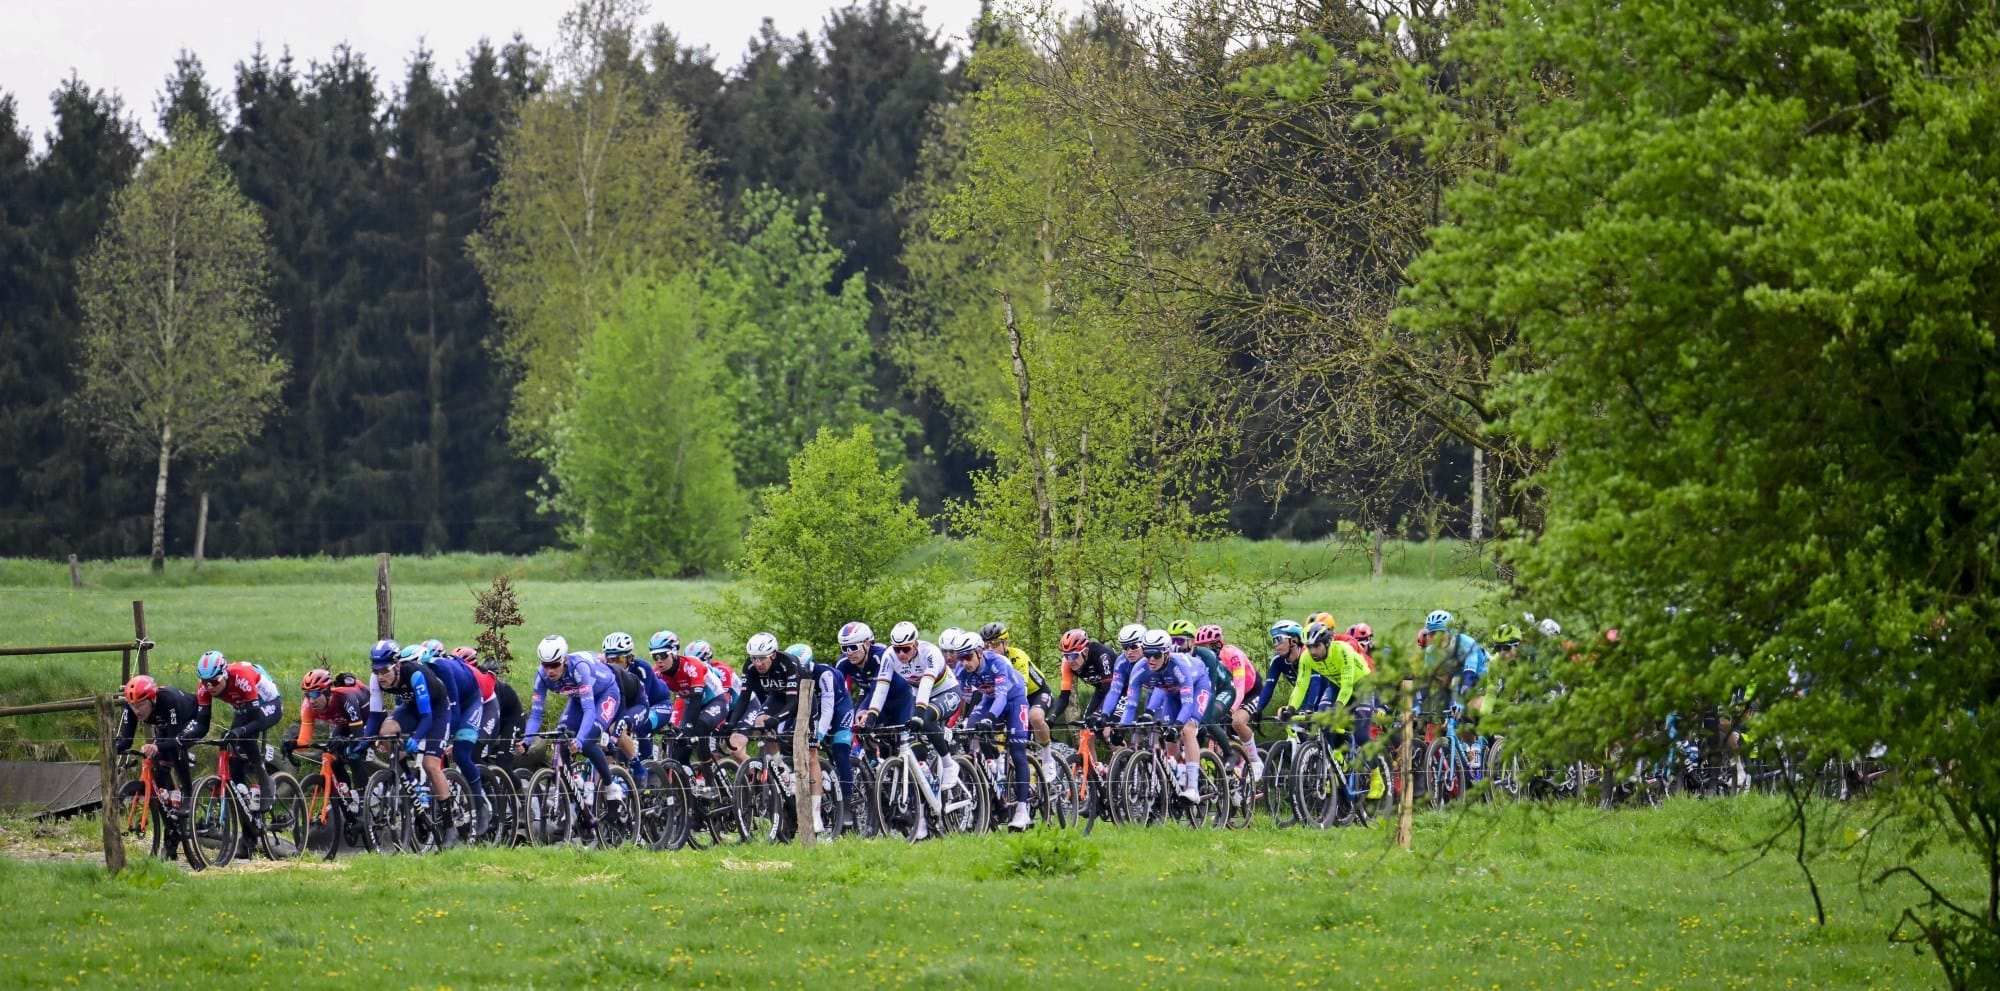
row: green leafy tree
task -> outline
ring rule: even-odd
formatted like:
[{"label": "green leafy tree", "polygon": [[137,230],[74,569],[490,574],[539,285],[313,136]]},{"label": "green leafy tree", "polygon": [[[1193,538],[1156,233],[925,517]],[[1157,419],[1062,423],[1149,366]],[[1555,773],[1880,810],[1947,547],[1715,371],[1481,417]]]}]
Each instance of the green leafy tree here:
[{"label": "green leafy tree", "polygon": [[151,556],[155,572],[164,566],[167,486],[173,457],[213,458],[246,444],[276,401],[285,363],[272,354],[261,223],[216,156],[217,136],[182,123],[165,146],[145,161],[135,182],[120,192],[105,232],[84,265],[79,290],[86,320],[75,411],[118,453],[129,456],[150,453],[156,460]]},{"label": "green leafy tree", "polygon": [[578,396],[558,424],[554,473],[560,485],[555,506],[570,515],[569,536],[596,561],[617,572],[654,576],[692,575],[724,566],[736,553],[748,504],[736,478],[731,442],[735,432],[730,401],[709,385],[726,374],[719,356],[703,334],[710,305],[695,274],[685,272],[666,280],[631,278],[623,286],[581,355]]},{"label": "green leafy tree", "polygon": [[940,602],[936,591],[947,578],[933,565],[904,570],[905,561],[928,541],[932,533],[911,502],[901,499],[901,466],[884,463],[870,427],[859,424],[842,435],[824,429],[790,460],[788,484],[763,494],[761,515],[752,522],[736,570],[746,595],[730,587],[705,614],[733,637],[770,629],[783,640],[828,643],[842,623],[859,620],[878,626],[907,619],[928,630],[937,620]]},{"label": "green leafy tree", "polygon": [[[1994,336],[2000,159],[2000,23],[1991,7],[1895,1],[1866,7],[1635,3],[1606,6],[1519,1],[1493,5],[1491,23],[1464,38],[1462,52],[1521,108],[1508,161],[1455,187],[1399,318],[1426,333],[1506,330],[1518,336],[1500,356],[1503,427],[1558,455],[1529,481],[1547,490],[1546,530],[1505,548],[1523,592],[1572,631],[1620,630],[1551,671],[1568,693],[1516,720],[1514,735],[1549,759],[1647,751],[1670,712],[1686,719],[1750,689],[1749,729],[1767,759],[1781,746],[1796,764],[1855,758],[1883,744],[1895,787],[1878,808],[1915,821],[1916,846],[1871,849],[1872,879],[1901,911],[1898,937],[1930,947],[1952,987],[1990,986],[2000,941],[2000,731],[1988,716],[2000,694],[1994,624],[2000,600],[1992,569],[2000,515],[2000,358]],[[1986,868],[1976,885],[1923,873],[1923,844],[1960,843]],[[1795,822],[1802,852],[1815,819],[1801,806]]]},{"label": "green leafy tree", "polygon": [[635,53],[637,23],[645,8],[635,0],[580,0],[562,20],[546,87],[521,106],[517,123],[502,152],[500,177],[488,204],[490,222],[471,245],[505,329],[499,352],[520,371],[511,418],[516,441],[524,450],[550,456],[550,426],[576,396],[576,359],[627,277],[651,273],[665,277],[700,260],[716,240],[714,208],[705,178],[706,157],[696,148],[686,113],[651,97],[643,65]]},{"label": "green leafy tree", "polygon": [[871,351],[866,327],[871,307],[864,277],[858,274],[834,284],[842,253],[830,247],[817,207],[802,214],[798,203],[768,188],[744,193],[734,224],[738,241],[723,250],[705,280],[726,316],[717,338],[727,357],[736,402],[738,474],[747,489],[783,482],[789,458],[826,426],[838,430],[875,418],[869,410]]}]

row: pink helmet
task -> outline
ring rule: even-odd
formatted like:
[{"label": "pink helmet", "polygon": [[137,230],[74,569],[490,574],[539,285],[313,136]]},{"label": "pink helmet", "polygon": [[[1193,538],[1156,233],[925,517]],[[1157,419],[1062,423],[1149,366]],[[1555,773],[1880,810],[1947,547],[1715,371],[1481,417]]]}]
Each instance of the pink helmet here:
[{"label": "pink helmet", "polygon": [[1202,626],[1195,632],[1194,644],[1206,646],[1223,644],[1223,629],[1217,624],[1207,624]]}]

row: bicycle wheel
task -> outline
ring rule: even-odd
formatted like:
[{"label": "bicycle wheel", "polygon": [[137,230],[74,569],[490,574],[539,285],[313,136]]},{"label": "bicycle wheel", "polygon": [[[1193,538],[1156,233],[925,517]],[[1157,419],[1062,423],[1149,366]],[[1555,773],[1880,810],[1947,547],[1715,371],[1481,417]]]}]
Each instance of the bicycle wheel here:
[{"label": "bicycle wheel", "polygon": [[240,813],[232,795],[218,776],[209,775],[194,782],[191,796],[190,831],[204,863],[223,868],[235,858],[241,831]]},{"label": "bicycle wheel", "polygon": [[606,788],[598,788],[599,824],[599,844],[607,849],[639,841],[643,829],[639,790],[635,778],[626,766],[615,764],[610,769],[610,781],[621,793],[614,799]]},{"label": "bicycle wheel", "polygon": [[549,846],[567,842],[572,835],[575,818],[575,810],[554,769],[542,768],[532,773],[526,785],[522,801],[524,824],[528,842],[537,846]]},{"label": "bicycle wheel", "polygon": [[1338,800],[1341,788],[1337,771],[1325,746],[1315,741],[1299,747],[1292,777],[1293,802],[1298,822],[1325,828],[1335,823],[1339,811]]},{"label": "bicycle wheel", "polygon": [[1045,773],[1043,756],[1049,752],[1043,749],[1030,757],[1031,795],[1035,801],[1039,818],[1043,823],[1066,829],[1075,823],[1078,816],[1078,802],[1073,780],[1060,762],[1056,762],[1058,773],[1052,780]]},{"label": "bicycle wheel", "polygon": [[1198,770],[1199,787],[1202,798],[1189,825],[1198,828],[1227,828],[1231,818],[1229,772],[1220,756],[1205,749],[1201,752]]},{"label": "bicycle wheel", "polygon": [[1298,746],[1293,739],[1275,741],[1268,749],[1265,758],[1265,772],[1261,787],[1265,812],[1281,828],[1296,824],[1296,809],[1291,800],[1293,769]]},{"label": "bicycle wheel", "polygon": [[882,765],[875,782],[876,792],[875,804],[880,814],[879,825],[884,831],[897,834],[912,842],[917,842],[923,802],[917,786],[910,776],[908,763],[902,759],[891,759]]},{"label": "bicycle wheel", "polygon": [[1489,745],[1486,757],[1486,766],[1490,785],[1489,800],[1511,802],[1519,800],[1524,788],[1523,778],[1525,771],[1521,757],[1503,740],[1498,740]]},{"label": "bicycle wheel", "polygon": [[1465,784],[1465,768],[1463,760],[1448,740],[1440,739],[1428,745],[1425,752],[1424,775],[1428,782],[1428,794],[1433,807],[1442,808],[1463,795]]},{"label": "bicycle wheel", "polygon": [[504,769],[496,765],[485,765],[480,768],[484,793],[484,821],[478,836],[479,842],[504,847],[515,845],[518,839],[519,820],[518,797],[514,778]]},{"label": "bicycle wheel", "polygon": [[985,800],[979,788],[981,773],[977,762],[968,756],[961,754],[951,758],[957,762],[959,769],[959,779],[953,788],[944,791],[940,796],[944,810],[942,826],[945,832],[964,834],[982,833],[987,831],[990,825],[988,817],[990,803]]},{"label": "bicycle wheel", "polygon": [[685,768],[671,760],[651,761],[646,782],[640,789],[639,816],[641,842],[655,850],[678,849],[686,843],[690,827],[688,795],[688,775]]},{"label": "bicycle wheel", "polygon": [[1379,755],[1366,762],[1367,778],[1363,784],[1362,801],[1370,818],[1378,820],[1398,814],[1400,807],[1400,796],[1399,783],[1402,779],[1396,773],[1385,756]]},{"label": "bicycle wheel", "polygon": [[859,816],[852,824],[853,830],[865,839],[880,836],[885,832],[877,799],[879,792],[877,763],[857,758],[855,793],[859,800],[854,803]]},{"label": "bicycle wheel", "polygon": [[362,795],[363,817],[363,832],[371,849],[387,854],[407,852],[409,848],[407,807],[401,787],[393,770],[380,769],[369,776]]},{"label": "bicycle wheel", "polygon": [[1164,763],[1158,755],[1150,752],[1136,752],[1123,765],[1120,776],[1121,805],[1125,823],[1150,826],[1162,821],[1170,814],[1173,791]]},{"label": "bicycle wheel", "polygon": [[150,855],[159,858],[164,845],[164,810],[157,798],[149,801],[145,800],[146,788],[144,782],[135,780],[126,782],[120,787],[116,795],[115,821],[120,823],[126,844],[137,845],[143,838],[147,842]]},{"label": "bicycle wheel", "polygon": [[764,760],[753,758],[742,765],[737,771],[733,789],[738,823],[738,832],[745,842],[776,842],[778,838],[778,822],[776,815],[778,789],[776,778]]},{"label": "bicycle wheel", "polygon": [[339,852],[345,830],[343,811],[338,794],[329,794],[325,778],[315,773],[303,783],[304,855],[332,861]]}]

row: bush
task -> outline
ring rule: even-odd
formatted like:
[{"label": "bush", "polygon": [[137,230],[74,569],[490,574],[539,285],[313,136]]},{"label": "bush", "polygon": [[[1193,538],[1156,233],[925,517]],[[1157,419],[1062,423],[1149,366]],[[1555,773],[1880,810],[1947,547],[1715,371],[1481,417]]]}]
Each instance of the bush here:
[{"label": "bush", "polygon": [[1102,851],[1073,831],[1055,828],[1040,827],[1009,836],[1007,840],[1007,857],[1004,866],[1013,875],[1024,877],[1074,877],[1088,872],[1096,867],[1102,856]]},{"label": "bush", "polygon": [[749,596],[726,589],[705,614],[738,639],[768,629],[784,641],[828,642],[842,623],[858,619],[879,626],[907,619],[926,629],[936,622],[939,604],[938,587],[947,579],[942,569],[932,564],[898,573],[899,561],[928,542],[931,533],[911,502],[900,498],[902,466],[882,463],[870,429],[864,424],[843,435],[825,429],[790,460],[788,485],[765,491],[762,515],[752,523],[736,570]]}]

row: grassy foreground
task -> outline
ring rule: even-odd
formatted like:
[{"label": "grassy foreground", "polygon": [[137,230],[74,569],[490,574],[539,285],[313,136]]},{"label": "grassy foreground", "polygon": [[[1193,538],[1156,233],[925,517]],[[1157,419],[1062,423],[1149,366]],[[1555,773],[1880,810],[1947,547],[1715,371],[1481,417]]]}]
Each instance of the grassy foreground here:
[{"label": "grassy foreground", "polygon": [[1835,988],[1936,986],[1940,976],[1928,957],[1888,944],[1884,892],[1865,901],[1851,871],[1822,865],[1830,924],[1818,927],[1795,867],[1777,858],[1750,863],[1716,850],[1747,845],[1779,810],[1770,800],[1674,803],[1659,812],[1525,809],[1421,817],[1415,856],[1383,851],[1384,832],[1111,830],[1077,842],[1102,854],[1080,877],[1023,876],[1015,870],[1014,841],[987,835],[916,846],[886,841],[665,854],[566,850],[460,851],[425,859],[362,856],[328,865],[234,868],[190,876],[150,860],[114,879],[92,863],[34,864],[0,858],[0,887],[13,907],[0,946],[0,986],[290,987],[304,974],[349,986],[437,987],[670,986],[1124,987]]}]

